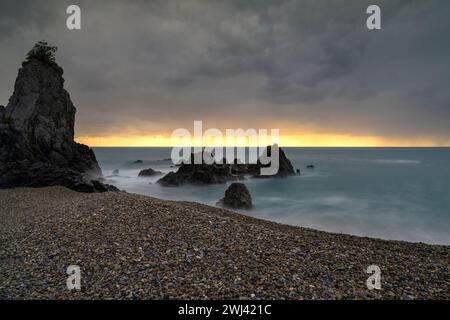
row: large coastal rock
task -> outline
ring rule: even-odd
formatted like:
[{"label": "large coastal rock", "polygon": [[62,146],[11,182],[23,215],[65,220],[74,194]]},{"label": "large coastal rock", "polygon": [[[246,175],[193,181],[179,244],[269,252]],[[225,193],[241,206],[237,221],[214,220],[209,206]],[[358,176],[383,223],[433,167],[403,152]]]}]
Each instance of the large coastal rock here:
[{"label": "large coastal rock", "polygon": [[249,209],[253,208],[252,199],[250,193],[245,184],[241,183],[232,183],[225,192],[224,198],[220,200],[217,204],[224,207],[234,209]]},{"label": "large coastal rock", "polygon": [[55,47],[50,47],[44,42],[39,42],[30,52],[18,73],[13,93],[6,108],[0,108],[0,188],[27,187],[37,187],[61,185],[77,191],[88,192],[101,192],[118,189],[102,183],[102,173],[92,149],[74,141],[74,127],[76,110],[70,98],[69,94],[64,88],[63,69],[58,66],[54,60]]},{"label": "large coastal rock", "polygon": [[[282,149],[279,147],[279,170],[273,175],[261,175],[261,169],[270,165],[262,165],[260,161],[255,164],[240,164],[235,160],[234,164],[225,164],[227,163],[219,164],[215,163],[209,165],[204,163],[200,164],[193,164],[194,154],[191,155],[191,164],[182,163],[176,172],[171,172],[156,182],[163,186],[172,187],[187,184],[203,185],[212,184],[219,184],[231,181],[241,180],[248,176],[258,178],[282,178],[297,175],[296,171]],[[266,155],[271,156],[271,145],[266,148]]]}]

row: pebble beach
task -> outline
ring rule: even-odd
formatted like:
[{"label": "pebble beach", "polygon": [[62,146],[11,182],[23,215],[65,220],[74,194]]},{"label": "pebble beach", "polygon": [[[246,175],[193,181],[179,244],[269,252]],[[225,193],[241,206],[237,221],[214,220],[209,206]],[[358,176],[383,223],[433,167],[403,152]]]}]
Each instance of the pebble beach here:
[{"label": "pebble beach", "polygon": [[[260,220],[226,210],[197,203],[169,201],[123,192],[80,193],[61,187],[23,188],[0,190],[0,299],[450,299],[450,247],[366,238],[342,234],[335,234]],[[66,269],[71,265],[78,265],[81,271],[81,290],[68,290]],[[366,271],[369,265],[377,265],[381,271],[381,289],[369,290],[365,282],[370,275]]]}]

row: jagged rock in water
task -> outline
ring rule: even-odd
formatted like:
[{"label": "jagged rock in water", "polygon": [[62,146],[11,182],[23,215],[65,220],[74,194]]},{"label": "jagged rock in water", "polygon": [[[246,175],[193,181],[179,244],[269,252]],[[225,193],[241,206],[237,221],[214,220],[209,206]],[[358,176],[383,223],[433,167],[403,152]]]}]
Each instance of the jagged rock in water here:
[{"label": "jagged rock in water", "polygon": [[0,188],[27,187],[37,187],[61,185],[77,191],[88,192],[100,192],[118,189],[102,183],[102,173],[92,149],[74,141],[74,127],[76,110],[70,98],[69,94],[64,88],[63,69],[57,65],[52,54],[45,55],[37,54],[53,48],[48,46],[45,42],[40,42],[31,51],[19,71],[15,84],[13,93],[6,108],[0,108]]},{"label": "jagged rock in water", "polygon": [[[285,154],[284,150],[280,147],[278,147],[279,153],[279,167],[277,173],[273,175],[256,175],[253,177],[260,178],[270,178],[272,177],[285,178],[289,176],[294,176],[298,174]],[[272,146],[268,146],[266,149],[265,155],[269,157],[271,156],[272,148]],[[261,167],[268,167],[271,165],[269,164],[267,165],[261,165]]]},{"label": "jagged rock in water", "polygon": [[232,183],[225,192],[225,197],[216,204],[227,208],[238,209],[249,209],[253,208],[252,199],[250,193],[244,183]]},{"label": "jagged rock in water", "polygon": [[158,181],[157,183],[163,186],[179,186],[185,184],[203,185],[208,184],[213,184],[224,183],[232,180],[236,180],[237,178],[231,174],[230,165],[222,164],[213,164],[209,165],[205,164],[183,164],[178,168],[177,172],[170,172]]},{"label": "jagged rock in water", "polygon": [[[233,164],[227,164],[224,160],[222,164],[215,163],[211,164],[194,164],[194,159],[198,154],[191,154],[191,164],[182,163],[176,172],[171,172],[156,182],[161,185],[169,187],[178,186],[185,184],[191,184],[200,185],[225,183],[231,181],[241,180],[248,176],[259,178],[271,178],[276,177],[283,178],[296,175],[294,168],[282,149],[279,147],[279,168],[276,174],[272,175],[261,175],[261,168],[271,166],[269,165],[264,165],[259,161],[254,164],[242,164],[238,163],[236,158]],[[267,146],[265,155],[271,156],[271,146]]]},{"label": "jagged rock in water", "polygon": [[200,160],[205,156],[211,156],[210,154],[202,152],[192,153],[190,163],[180,163],[178,170],[175,172],[170,172],[156,182],[159,184],[166,187],[173,187],[187,184],[200,185],[217,184],[224,183],[231,180],[236,180],[236,178],[231,172],[231,166],[228,164],[219,164],[215,163],[211,164],[205,164],[205,163],[195,164],[195,159]]},{"label": "jagged rock in water", "polygon": [[162,174],[162,172],[153,170],[154,169],[149,168],[147,169],[141,170],[138,175],[140,177],[146,177],[158,175]]}]

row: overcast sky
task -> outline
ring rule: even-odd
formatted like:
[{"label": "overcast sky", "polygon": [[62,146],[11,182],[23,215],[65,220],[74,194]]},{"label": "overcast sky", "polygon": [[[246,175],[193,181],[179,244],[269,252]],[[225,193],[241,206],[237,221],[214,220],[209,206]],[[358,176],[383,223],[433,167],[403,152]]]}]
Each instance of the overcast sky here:
[{"label": "overcast sky", "polygon": [[[24,1],[1,0],[0,5],[0,104],[6,105],[12,91],[18,68],[26,53],[36,41],[44,39],[59,47],[57,61],[65,71],[66,86],[77,109],[77,136],[146,135],[169,133],[177,127],[191,128],[193,120],[203,120],[207,127],[232,128],[281,128],[281,134],[321,134],[381,137],[389,141],[431,141],[435,144],[450,144],[450,0],[391,0],[381,1],[349,0],[343,1],[255,0],[105,1]],[[382,9],[382,31],[369,31],[366,27],[366,7],[376,2]],[[82,31],[69,31],[66,27],[66,9],[69,4],[78,4],[82,11]]]}]

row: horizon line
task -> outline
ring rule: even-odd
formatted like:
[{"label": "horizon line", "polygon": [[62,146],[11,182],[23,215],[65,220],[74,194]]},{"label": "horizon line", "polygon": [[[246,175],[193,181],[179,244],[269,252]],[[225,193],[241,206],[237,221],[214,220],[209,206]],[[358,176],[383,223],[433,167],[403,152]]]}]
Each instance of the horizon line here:
[{"label": "horizon line", "polygon": [[210,147],[223,147],[264,146],[276,143],[280,146],[285,147],[304,148],[308,147],[315,148],[345,148],[354,148],[358,147],[363,148],[377,148],[390,147],[395,148],[404,147],[408,148],[419,147],[429,148],[436,147],[450,147],[450,138],[432,139],[427,137],[419,138],[390,138],[375,136],[367,136],[328,134],[285,134],[275,138],[271,137],[263,140],[259,139],[255,141],[247,138],[243,140],[237,139],[228,140],[207,138],[201,137],[202,138],[174,139],[167,134],[163,134],[125,135],[101,136],[80,135],[75,138],[75,141],[92,147],[169,147],[180,146],[193,147],[197,146]]},{"label": "horizon line", "polygon": [[[279,144],[280,147],[285,148],[450,148],[450,145],[432,146],[434,145],[419,145],[421,146],[413,145],[406,145],[408,146],[403,145],[395,146],[397,145],[389,146],[357,146],[359,145],[351,146],[300,146],[302,145],[294,146],[291,145],[285,146]],[[239,148],[246,147],[244,148],[253,147],[265,147],[263,146],[207,146],[171,146],[151,145],[147,146],[135,145],[137,146],[129,145],[117,145],[113,146],[107,145],[101,146],[103,145],[91,145],[93,146],[88,145],[88,147],[93,148],[168,148],[181,147],[193,148],[197,147],[208,148]]]}]

